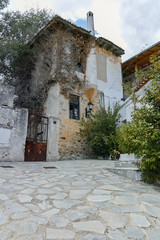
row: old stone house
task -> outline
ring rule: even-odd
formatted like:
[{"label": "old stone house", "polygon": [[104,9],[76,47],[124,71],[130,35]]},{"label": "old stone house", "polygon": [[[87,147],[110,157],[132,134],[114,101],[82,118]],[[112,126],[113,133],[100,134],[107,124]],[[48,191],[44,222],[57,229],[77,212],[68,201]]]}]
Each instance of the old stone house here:
[{"label": "old stone house", "polygon": [[94,35],[94,30],[93,15],[90,11],[87,15],[88,21],[88,29],[86,30],[75,25],[65,20],[58,16],[56,16],[38,33],[30,43],[31,48],[36,45],[34,53],[33,60],[28,73],[24,75],[15,89],[5,83],[1,83],[0,88],[0,160],[23,161],[53,161],[59,159],[78,159],[86,156],[87,150],[85,142],[77,133],[79,130],[79,122],[82,117],[87,117],[88,108],[88,104],[92,102],[94,113],[101,105],[106,108],[110,105],[112,106],[116,101],[120,101],[123,96],[121,64],[121,55],[124,54],[124,50],[108,40],[101,37],[97,38]]},{"label": "old stone house", "polygon": [[[158,53],[160,50],[160,42],[155,43],[155,44],[141,52],[134,56],[124,62],[123,61],[122,67],[123,83],[130,82],[131,87],[134,87],[135,89],[135,93],[138,95],[143,96],[144,92],[144,89],[150,85],[150,83],[149,79],[147,79],[137,84],[136,80],[136,76],[135,74],[137,69],[145,69],[151,64],[150,61],[151,56]],[[124,101],[121,106],[120,112],[121,116],[121,122],[124,123],[131,120],[131,114],[133,110],[133,106],[132,102],[130,98],[124,90],[124,92],[123,97]]]}]

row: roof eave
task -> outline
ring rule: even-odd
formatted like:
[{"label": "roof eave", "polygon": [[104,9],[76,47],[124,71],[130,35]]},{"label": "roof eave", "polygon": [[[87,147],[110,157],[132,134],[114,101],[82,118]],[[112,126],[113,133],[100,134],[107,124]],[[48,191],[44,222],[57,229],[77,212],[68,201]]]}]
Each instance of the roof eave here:
[{"label": "roof eave", "polygon": [[124,50],[115,44],[108,40],[101,37],[100,37],[96,39],[96,43],[101,47],[105,48],[106,50],[110,51],[117,56],[120,56],[124,54],[125,52]]}]

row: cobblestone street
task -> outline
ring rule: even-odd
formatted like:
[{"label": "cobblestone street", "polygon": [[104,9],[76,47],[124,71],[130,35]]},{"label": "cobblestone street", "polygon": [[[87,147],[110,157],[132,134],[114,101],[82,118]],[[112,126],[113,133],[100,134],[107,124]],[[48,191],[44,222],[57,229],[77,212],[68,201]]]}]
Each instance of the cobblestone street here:
[{"label": "cobblestone street", "polygon": [[[0,240],[43,240],[64,239],[87,240],[108,240],[112,239],[117,240],[137,239],[150,240],[160,240],[160,189],[152,185],[132,181],[126,178],[112,173],[106,169],[113,166],[113,161],[91,160],[73,160],[71,161],[65,161],[41,163],[40,162],[22,163],[14,163],[6,162],[0,163]],[[7,166],[11,168],[1,167]]]}]

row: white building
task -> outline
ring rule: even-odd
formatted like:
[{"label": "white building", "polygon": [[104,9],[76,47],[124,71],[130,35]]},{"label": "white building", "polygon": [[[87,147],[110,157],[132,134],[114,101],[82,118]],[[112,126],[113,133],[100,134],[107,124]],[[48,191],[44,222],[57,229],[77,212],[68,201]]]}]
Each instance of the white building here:
[{"label": "white building", "polygon": [[[136,70],[140,69],[144,69],[148,67],[151,64],[149,60],[150,60],[151,55],[158,53],[160,50],[160,42],[157,42],[157,43],[129,59],[125,61],[122,65],[123,83],[128,82],[130,82],[132,87],[136,88],[135,89],[135,93],[140,96],[143,96],[144,92],[144,89],[148,87],[150,83],[148,79],[140,83],[136,87],[135,82],[136,75],[135,77]],[[124,97],[123,95],[124,101],[121,105],[120,113],[121,115],[121,122],[124,123],[131,120],[131,114],[133,110],[133,104],[129,96],[126,95],[125,90],[124,93]]]}]

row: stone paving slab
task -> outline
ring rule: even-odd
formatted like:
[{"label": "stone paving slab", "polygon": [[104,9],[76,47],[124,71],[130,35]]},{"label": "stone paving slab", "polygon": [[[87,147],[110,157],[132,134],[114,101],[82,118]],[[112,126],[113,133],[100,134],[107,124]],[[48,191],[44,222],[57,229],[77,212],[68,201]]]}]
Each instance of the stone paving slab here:
[{"label": "stone paving slab", "polygon": [[[64,239],[87,240],[125,240],[129,239],[160,240],[160,188],[139,182],[134,182],[124,177],[112,173],[107,169],[114,166],[114,161],[96,160],[73,160],[71,161],[60,161],[43,163],[39,162],[22,163],[0,162],[0,240],[60,240]],[[53,169],[44,169],[49,166],[57,168]],[[1,168],[4,166],[13,166],[13,168]]]}]

